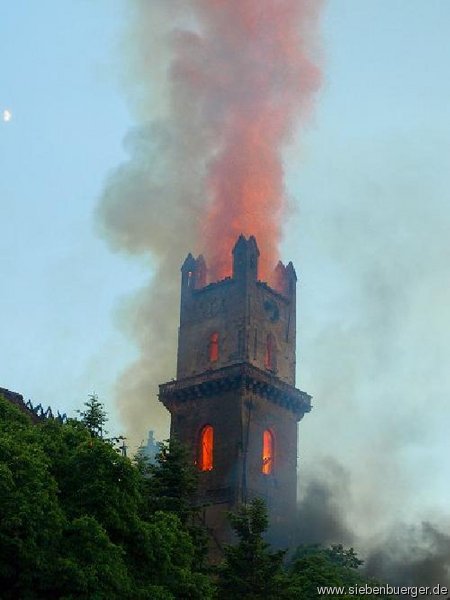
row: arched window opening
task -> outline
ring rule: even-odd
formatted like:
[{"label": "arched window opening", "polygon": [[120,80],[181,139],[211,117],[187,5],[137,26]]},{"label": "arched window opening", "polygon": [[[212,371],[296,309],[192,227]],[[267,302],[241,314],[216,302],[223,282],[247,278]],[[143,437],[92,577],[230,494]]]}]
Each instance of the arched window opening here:
[{"label": "arched window opening", "polygon": [[219,358],[219,335],[217,332],[213,332],[210,337],[209,352],[209,358],[210,362],[216,362]]},{"label": "arched window opening", "polygon": [[274,457],[274,441],[272,432],[269,430],[265,430],[263,433],[263,442],[262,465],[262,472],[264,475],[268,475],[272,473],[273,469]]},{"label": "arched window opening", "polygon": [[276,349],[274,336],[271,334],[267,335],[266,343],[265,360],[264,359],[265,368],[271,370],[276,370]]},{"label": "arched window opening", "polygon": [[189,288],[193,287],[193,271],[189,271],[187,276],[187,280],[188,286]]},{"label": "arched window opening", "polygon": [[199,444],[199,457],[198,464],[200,471],[209,471],[213,469],[213,456],[214,436],[214,432],[213,427],[209,425],[205,425],[201,431],[200,435]]}]

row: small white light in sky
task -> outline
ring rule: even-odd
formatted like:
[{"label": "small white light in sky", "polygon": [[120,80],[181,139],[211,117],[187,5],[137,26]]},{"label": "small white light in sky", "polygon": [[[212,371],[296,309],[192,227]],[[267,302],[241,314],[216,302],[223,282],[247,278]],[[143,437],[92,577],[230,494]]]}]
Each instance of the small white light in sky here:
[{"label": "small white light in sky", "polygon": [[4,122],[8,122],[11,121],[12,117],[12,112],[8,109],[4,109],[2,113],[2,117]]}]

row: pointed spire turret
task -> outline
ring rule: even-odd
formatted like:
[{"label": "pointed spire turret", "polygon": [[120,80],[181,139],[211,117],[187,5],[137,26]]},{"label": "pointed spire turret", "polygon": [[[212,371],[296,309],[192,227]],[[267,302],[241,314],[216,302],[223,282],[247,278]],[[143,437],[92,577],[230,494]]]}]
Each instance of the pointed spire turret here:
[{"label": "pointed spire turret", "polygon": [[246,279],[250,281],[257,281],[258,275],[258,261],[260,253],[254,236],[250,236],[248,240],[241,234],[238,239],[233,249],[233,279]]},{"label": "pointed spire turret", "polygon": [[205,260],[203,255],[199,255],[196,261],[196,288],[201,288],[205,286],[207,282],[207,268]]},{"label": "pointed spire turret", "polygon": [[286,276],[287,288],[286,293],[290,296],[294,295],[296,290],[297,277],[295,269],[292,262],[290,261],[286,267]]},{"label": "pointed spire turret", "polygon": [[182,276],[182,289],[197,289],[205,286],[206,284],[207,267],[203,256],[201,254],[196,260],[190,252],[186,258],[181,268]]}]

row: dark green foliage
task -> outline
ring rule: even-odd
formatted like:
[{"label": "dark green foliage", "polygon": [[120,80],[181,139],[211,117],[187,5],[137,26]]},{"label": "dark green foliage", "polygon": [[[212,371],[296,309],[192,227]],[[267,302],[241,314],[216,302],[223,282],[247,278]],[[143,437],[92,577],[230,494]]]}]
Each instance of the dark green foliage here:
[{"label": "dark green foliage", "polygon": [[114,542],[123,541],[130,527],[130,522],[137,513],[141,501],[139,480],[140,476],[129,460],[119,455],[110,444],[92,435],[76,422],[70,422],[66,425],[62,426],[54,422],[48,422],[39,427],[42,443],[51,459],[52,473],[58,482],[65,511],[69,519],[77,518],[87,514],[94,517],[108,532]]},{"label": "dark green foliage", "polygon": [[195,563],[199,571],[206,572],[207,544],[208,540],[206,531],[200,522],[198,515],[198,509],[195,503],[198,473],[194,466],[189,460],[186,449],[177,440],[171,439],[160,444],[160,450],[151,464],[145,456],[138,454],[134,460],[143,477],[142,483],[145,489],[143,495],[146,500],[145,512],[152,515],[156,511],[163,511],[175,514],[186,528],[193,542]]},{"label": "dark green foliage", "polygon": [[151,504],[150,511],[159,510],[169,511],[177,515],[182,523],[186,523],[190,518],[194,509],[193,500],[197,485],[197,472],[194,467],[189,461],[186,450],[176,439],[160,444],[160,449],[154,464],[147,463],[146,471],[149,477],[149,500]]},{"label": "dark green foliage", "polygon": [[[340,545],[324,548],[317,546],[302,546],[297,549],[289,567],[283,567],[283,559],[286,553],[282,551],[272,552],[263,537],[268,525],[267,514],[264,503],[260,500],[255,500],[236,515],[229,515],[238,539],[238,545],[228,546],[225,551],[225,560],[218,570],[219,576],[219,599],[240,598],[247,600],[283,599],[288,600],[316,600],[329,598],[340,600],[349,599],[348,595],[338,593],[327,595],[318,593],[319,586],[340,587],[363,586],[367,583],[371,586],[380,586],[378,582],[368,581],[358,572],[361,562],[352,548],[347,550]],[[350,597],[360,600],[367,595],[354,594]]]},{"label": "dark green foliage", "polygon": [[84,411],[77,411],[80,416],[82,422],[93,436],[97,436],[101,437],[105,434],[104,427],[107,421],[107,414],[102,404],[99,400],[97,394],[91,394],[87,402],[84,403],[85,409]]},{"label": "dark green foliage", "polygon": [[148,570],[154,574],[154,582],[168,589],[176,598],[199,599],[212,597],[212,585],[208,578],[196,569],[194,545],[188,530],[182,528],[179,519],[175,514],[160,511],[155,513],[150,521],[143,530],[140,537],[140,550],[145,558],[142,568]]},{"label": "dark green foliage", "polygon": [[[36,426],[14,406],[0,397],[0,587],[2,600],[53,598],[97,600],[132,599],[167,600],[177,598],[207,599],[212,597],[213,585],[198,565],[198,552],[187,524],[189,477],[181,478],[182,486],[177,488],[167,464],[160,464],[160,470],[145,474],[128,459],[118,454],[111,441],[101,438],[106,416],[97,398],[90,398],[88,409],[81,414],[82,422],[73,420],[63,425],[55,420],[47,420]],[[185,468],[181,451],[173,452],[169,464],[173,464],[176,453],[180,474]],[[156,494],[162,495],[159,507]]]},{"label": "dark green foliage", "polygon": [[312,556],[323,556],[330,564],[351,569],[358,569],[364,562],[358,558],[353,548],[345,549],[341,544],[332,546],[328,548],[323,548],[322,546],[315,544],[317,545],[304,545],[298,547],[293,557],[293,562]]},{"label": "dark green foliage", "polygon": [[67,523],[61,541],[59,549],[59,555],[54,566],[54,575],[48,584],[46,593],[67,598],[95,598],[99,599],[117,598],[121,595],[131,595],[133,588],[132,579],[129,575],[125,561],[124,550],[111,542],[106,532],[93,517],[84,516]]},{"label": "dark green foliage", "polygon": [[[32,589],[36,584],[37,574],[45,572],[54,555],[54,547],[52,540],[60,538],[64,525],[64,516],[58,502],[56,481],[50,475],[48,458],[39,444],[35,430],[15,406],[9,411],[2,406],[2,416],[8,417],[0,422],[0,587],[4,592],[4,598],[20,597],[22,590]],[[1,399],[0,404],[5,404]]]},{"label": "dark green foliage", "polygon": [[[140,455],[133,462],[116,451],[113,440],[103,438],[106,413],[96,397],[90,397],[80,421],[72,420],[64,424],[50,418],[35,426],[20,410],[0,397],[0,597],[5,600],[63,599],[68,600],[173,600],[244,599],[319,600],[318,586],[353,586],[367,583],[358,570],[361,563],[353,549],[346,550],[341,546],[326,548],[307,546],[298,548],[289,567],[284,567],[285,551],[273,552],[264,540],[268,520],[264,502],[255,500],[230,518],[238,539],[237,545],[226,547],[224,560],[213,579],[206,565],[207,532],[201,525],[195,502],[197,473],[180,444],[174,441],[163,444],[154,464],[150,464]],[[337,600],[344,596],[332,595]]]},{"label": "dark green foliage", "polygon": [[[363,562],[357,556],[353,549],[346,550],[340,545],[336,545],[329,548],[325,548],[316,545],[312,546],[302,546],[297,549],[290,569],[291,589],[292,596],[306,600],[316,600],[330,598],[340,600],[349,599],[349,594],[336,594],[329,595],[319,594],[317,588],[321,586],[348,588],[358,586],[363,586],[367,583],[371,586],[379,586],[379,582],[369,581],[357,570]],[[350,596],[356,600],[361,600],[368,596],[353,594]],[[385,596],[378,596],[378,598],[388,598]]]},{"label": "dark green foliage", "polygon": [[239,540],[237,546],[228,546],[225,550],[225,561],[219,568],[219,599],[238,598],[246,600],[288,598],[289,582],[283,568],[284,551],[271,552],[268,543],[264,541],[263,536],[268,526],[267,512],[263,501],[257,499],[247,506],[242,507],[237,515],[230,514],[230,520]]}]

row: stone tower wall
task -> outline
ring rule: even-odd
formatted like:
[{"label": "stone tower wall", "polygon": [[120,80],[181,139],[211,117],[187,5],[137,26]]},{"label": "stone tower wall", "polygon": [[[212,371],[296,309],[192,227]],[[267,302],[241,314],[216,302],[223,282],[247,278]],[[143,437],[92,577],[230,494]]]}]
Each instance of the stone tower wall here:
[{"label": "stone tower wall", "polygon": [[[296,350],[296,277],[293,268],[288,272],[282,265],[284,281],[280,284],[283,294],[257,279],[258,250],[247,242],[242,251],[247,251],[250,256],[234,256],[234,277],[199,288],[196,279],[196,271],[199,259],[204,270],[204,261],[200,257],[196,260],[189,255],[183,266],[180,319],[177,362],[177,378],[179,379],[244,361],[271,372],[287,383],[295,386]],[[212,362],[209,355],[210,339],[215,332],[219,337],[219,359]],[[274,364],[268,368],[266,364],[268,335],[273,335]]]},{"label": "stone tower wall", "polygon": [[[226,519],[227,512],[255,497],[266,499],[273,533],[287,545],[289,541],[289,521],[296,511],[297,467],[297,423],[310,408],[310,396],[295,388],[296,302],[296,276],[292,264],[276,266],[277,290],[258,280],[258,249],[254,237],[247,240],[241,236],[233,251],[233,277],[206,286],[206,266],[202,256],[195,260],[190,254],[183,265],[177,373],[177,380],[160,386],[160,399],[171,413],[171,437],[176,437],[188,448],[192,462],[200,467],[199,459],[201,430],[208,425],[214,430],[213,468],[199,472],[198,502],[203,508],[203,516],[217,545],[231,541],[231,531]],[[272,433],[274,449],[271,473],[263,473],[263,437],[266,430]],[[218,355],[213,357],[210,351],[212,334],[218,334]]]}]

